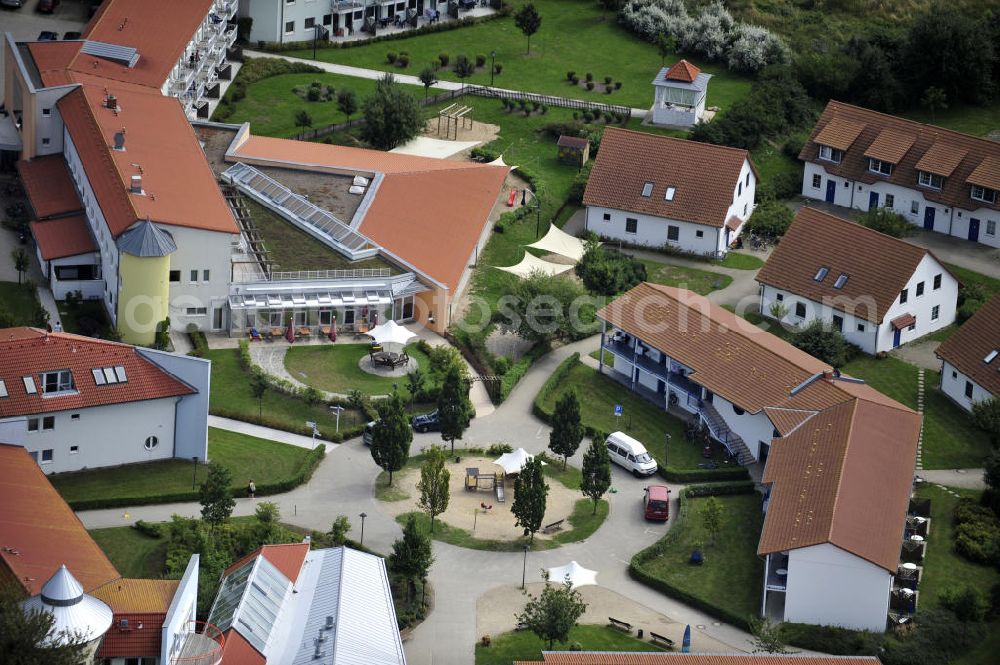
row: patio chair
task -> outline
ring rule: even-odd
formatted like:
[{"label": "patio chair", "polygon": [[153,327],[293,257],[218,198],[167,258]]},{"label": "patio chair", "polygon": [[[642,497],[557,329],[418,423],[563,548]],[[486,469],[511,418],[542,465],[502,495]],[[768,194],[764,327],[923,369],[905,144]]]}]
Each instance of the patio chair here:
[{"label": "patio chair", "polygon": [[252,327],[247,333],[250,341],[262,341],[262,337],[260,333],[256,327]]}]

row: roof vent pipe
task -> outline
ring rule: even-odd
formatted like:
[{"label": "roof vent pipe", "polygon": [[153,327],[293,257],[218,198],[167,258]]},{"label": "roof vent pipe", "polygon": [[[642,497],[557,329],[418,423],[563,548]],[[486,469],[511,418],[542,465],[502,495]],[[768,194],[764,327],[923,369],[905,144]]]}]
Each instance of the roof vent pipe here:
[{"label": "roof vent pipe", "polygon": [[109,94],[106,99],[106,105],[108,109],[115,110],[118,108],[116,95]]}]

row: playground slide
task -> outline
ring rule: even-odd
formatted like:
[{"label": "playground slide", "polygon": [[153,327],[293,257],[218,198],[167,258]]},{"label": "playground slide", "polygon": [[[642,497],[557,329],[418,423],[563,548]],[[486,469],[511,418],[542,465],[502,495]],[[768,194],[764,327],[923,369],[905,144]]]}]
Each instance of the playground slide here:
[{"label": "playground slide", "polygon": [[511,191],[507,201],[507,207],[513,207],[517,196],[517,190],[515,189]]},{"label": "playground slide", "polygon": [[502,483],[499,483],[495,485],[497,499],[498,503],[504,503],[505,501],[504,487]]}]

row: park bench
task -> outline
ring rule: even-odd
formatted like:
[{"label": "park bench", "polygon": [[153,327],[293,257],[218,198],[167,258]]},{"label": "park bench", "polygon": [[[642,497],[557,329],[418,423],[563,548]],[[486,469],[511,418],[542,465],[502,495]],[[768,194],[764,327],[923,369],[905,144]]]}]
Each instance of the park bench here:
[{"label": "park bench", "polygon": [[618,629],[623,631],[623,632],[631,634],[632,630],[632,624],[624,621],[619,620],[613,617],[608,617],[609,622],[611,626]]},{"label": "park bench", "polygon": [[542,530],[544,534],[545,533],[549,533],[553,531],[560,530],[565,519],[561,519],[559,520],[544,526]]},{"label": "park bench", "polygon": [[668,648],[672,648],[674,645],[674,641],[667,637],[656,633],[652,631],[649,631],[650,642],[658,646],[662,646]]}]

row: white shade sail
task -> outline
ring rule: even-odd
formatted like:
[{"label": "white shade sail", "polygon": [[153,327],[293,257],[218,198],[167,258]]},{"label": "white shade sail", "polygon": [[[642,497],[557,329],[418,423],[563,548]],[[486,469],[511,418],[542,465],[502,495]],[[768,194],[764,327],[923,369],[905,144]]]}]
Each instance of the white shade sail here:
[{"label": "white shade sail", "polygon": [[596,585],[596,571],[590,570],[580,566],[575,560],[563,566],[548,569],[549,576],[549,580],[554,583],[562,583],[569,580],[573,587],[577,587],[589,585]]},{"label": "white shade sail", "polygon": [[527,246],[539,249],[547,252],[567,257],[576,261],[581,260],[585,252],[585,241],[570,235],[551,223],[549,230],[543,238]]},{"label": "white shade sail", "polygon": [[557,275],[572,269],[573,265],[559,264],[543,260],[525,251],[525,255],[521,262],[513,266],[501,267],[496,268],[516,275],[523,278],[535,272],[541,272],[549,276]]},{"label": "white shade sail", "polygon": [[501,455],[494,463],[502,467],[506,473],[513,474],[519,473],[528,461],[535,457],[523,448],[519,448],[512,452]]},{"label": "white shade sail", "polygon": [[394,321],[390,320],[372,328],[367,334],[372,337],[374,342],[378,344],[399,344],[404,345],[417,335]]}]

